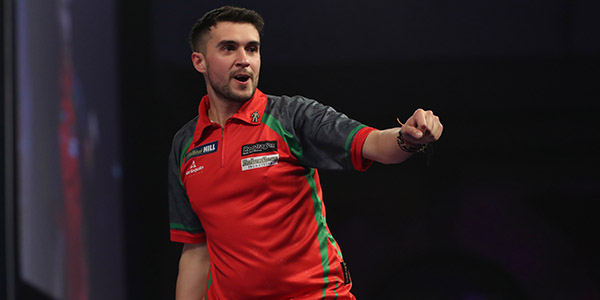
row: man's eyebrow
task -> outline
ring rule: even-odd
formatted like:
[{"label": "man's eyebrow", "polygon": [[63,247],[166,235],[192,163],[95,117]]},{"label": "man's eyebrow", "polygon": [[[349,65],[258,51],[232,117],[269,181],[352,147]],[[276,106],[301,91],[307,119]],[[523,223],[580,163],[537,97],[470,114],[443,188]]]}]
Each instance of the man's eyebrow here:
[{"label": "man's eyebrow", "polygon": [[219,47],[223,45],[237,45],[238,43],[238,42],[231,40],[224,40],[220,41],[217,45],[217,47]]},{"label": "man's eyebrow", "polygon": [[[232,40],[223,40],[216,44],[217,47],[220,47],[224,45],[239,45],[239,42]],[[258,41],[251,41],[247,43],[247,45],[256,46],[260,46],[260,42]]]},{"label": "man's eyebrow", "polygon": [[260,46],[260,42],[258,41],[251,41],[247,43],[247,45],[256,46]]}]

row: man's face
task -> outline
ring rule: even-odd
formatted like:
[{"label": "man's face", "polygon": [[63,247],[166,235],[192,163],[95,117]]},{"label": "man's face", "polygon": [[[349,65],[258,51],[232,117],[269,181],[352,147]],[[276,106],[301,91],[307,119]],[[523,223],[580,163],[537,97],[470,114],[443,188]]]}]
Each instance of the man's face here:
[{"label": "man's face", "polygon": [[218,22],[211,30],[206,44],[205,65],[205,72],[203,72],[208,82],[207,89],[213,91],[215,96],[225,100],[242,103],[250,99],[257,88],[260,68],[260,39],[258,31],[252,24],[246,23]]}]

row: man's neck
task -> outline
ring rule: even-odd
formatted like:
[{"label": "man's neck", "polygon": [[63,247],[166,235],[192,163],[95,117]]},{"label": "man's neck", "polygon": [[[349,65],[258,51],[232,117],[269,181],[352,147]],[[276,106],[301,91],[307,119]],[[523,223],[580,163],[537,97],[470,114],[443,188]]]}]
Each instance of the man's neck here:
[{"label": "man's neck", "polygon": [[210,106],[207,112],[210,119],[214,122],[224,127],[226,121],[234,115],[244,103],[240,103],[222,99],[214,95],[214,93],[209,94]]}]

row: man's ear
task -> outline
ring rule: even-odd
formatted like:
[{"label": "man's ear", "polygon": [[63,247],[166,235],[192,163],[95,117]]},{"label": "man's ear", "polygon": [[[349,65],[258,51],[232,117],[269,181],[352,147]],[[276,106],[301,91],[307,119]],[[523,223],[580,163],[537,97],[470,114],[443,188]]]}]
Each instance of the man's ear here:
[{"label": "man's ear", "polygon": [[193,52],[191,56],[192,62],[196,70],[201,73],[206,73],[206,62],[204,54],[203,54],[200,52]]}]

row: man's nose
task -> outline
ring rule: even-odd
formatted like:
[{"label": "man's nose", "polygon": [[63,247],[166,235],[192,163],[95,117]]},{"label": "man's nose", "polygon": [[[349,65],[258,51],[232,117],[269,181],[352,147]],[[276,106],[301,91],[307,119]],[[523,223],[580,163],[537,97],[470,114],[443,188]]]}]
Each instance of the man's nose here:
[{"label": "man's nose", "polygon": [[236,65],[238,66],[245,67],[249,65],[250,64],[248,56],[245,49],[241,48],[238,52]]}]

